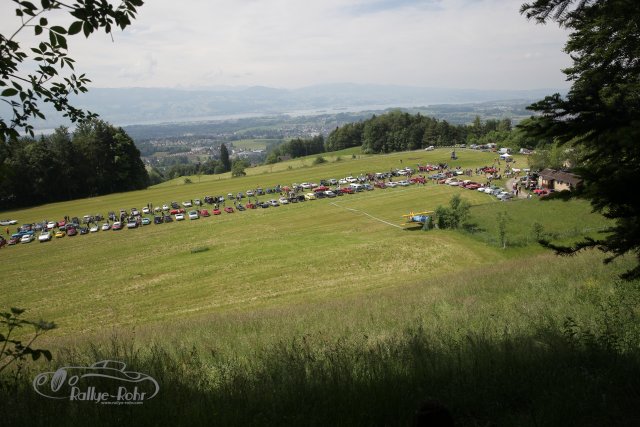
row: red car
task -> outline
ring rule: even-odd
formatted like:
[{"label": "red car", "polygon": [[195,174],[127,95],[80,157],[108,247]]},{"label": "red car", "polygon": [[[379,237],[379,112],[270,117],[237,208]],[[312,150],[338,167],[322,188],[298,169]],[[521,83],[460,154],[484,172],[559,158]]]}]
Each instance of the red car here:
[{"label": "red car", "polygon": [[175,215],[179,213],[185,213],[185,210],[182,208],[178,208],[180,209],[172,209],[170,212],[171,215]]},{"label": "red car", "polygon": [[220,215],[221,213],[222,212],[218,209],[215,209],[212,211],[213,215]]},{"label": "red car", "polygon": [[205,209],[199,211],[200,215],[204,217],[209,217],[210,215],[209,211]]},{"label": "red car", "polygon": [[378,187],[378,188],[382,189],[386,188],[386,183],[385,185],[384,181],[377,181],[374,183],[374,187]]},{"label": "red car", "polygon": [[253,203],[248,203],[244,206],[248,209],[256,209],[256,205]]},{"label": "red car", "polygon": [[340,192],[344,194],[354,194],[354,190],[350,187],[340,188]]},{"label": "red car", "polygon": [[424,177],[418,176],[419,177],[414,177],[410,178],[410,182],[415,184],[416,183],[424,184],[426,183],[426,179]]},{"label": "red car", "polygon": [[224,210],[227,213],[234,213],[234,209],[231,207],[225,207]]},{"label": "red car", "polygon": [[546,189],[536,189],[532,192],[535,194],[539,196],[541,196],[549,194],[549,191]]},{"label": "red car", "polygon": [[66,224],[67,223],[63,220],[56,222],[56,227],[64,227]]},{"label": "red car", "polygon": [[317,192],[322,192],[330,190],[330,188],[322,185],[317,187],[312,191]]}]

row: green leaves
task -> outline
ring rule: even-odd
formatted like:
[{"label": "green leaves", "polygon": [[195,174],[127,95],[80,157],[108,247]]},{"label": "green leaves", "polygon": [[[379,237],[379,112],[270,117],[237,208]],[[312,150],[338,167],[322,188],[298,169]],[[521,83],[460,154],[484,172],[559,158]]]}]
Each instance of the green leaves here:
[{"label": "green leaves", "polygon": [[13,88],[8,88],[4,90],[3,90],[0,96],[4,97],[8,97],[15,96],[18,92],[19,91]]},{"label": "green leaves", "polygon": [[[12,114],[6,119],[0,116],[0,143],[20,136],[18,129],[33,136],[33,127],[30,123],[32,118],[45,118],[38,105],[41,101],[50,103],[73,122],[94,116],[95,114],[72,107],[69,103],[69,95],[87,91],[86,86],[88,79],[83,76],[78,77],[70,72],[62,72],[63,67],[74,71],[75,61],[68,56],[68,41],[67,37],[82,33],[87,37],[93,33],[101,30],[108,34],[116,27],[123,29],[129,26],[143,2],[139,0],[121,0],[116,7],[111,0],[73,0],[64,3],[52,0],[29,1],[11,0],[17,19],[14,27],[6,30],[11,35],[6,37],[0,33],[0,90],[0,100],[12,107]],[[36,42],[23,48],[13,38],[24,29],[32,27]],[[61,18],[60,14],[68,14],[73,17],[70,24],[62,26],[53,22],[51,18],[64,22],[69,22]],[[28,58],[36,62],[36,67],[24,64]],[[29,90],[23,90],[17,82],[29,84]],[[53,15],[48,13],[55,10],[60,10],[59,14]],[[16,96],[20,98],[7,99]]]},{"label": "green leaves", "polygon": [[83,24],[83,22],[81,21],[74,21],[69,27],[68,31],[68,35],[74,35],[78,33],[82,30]]}]

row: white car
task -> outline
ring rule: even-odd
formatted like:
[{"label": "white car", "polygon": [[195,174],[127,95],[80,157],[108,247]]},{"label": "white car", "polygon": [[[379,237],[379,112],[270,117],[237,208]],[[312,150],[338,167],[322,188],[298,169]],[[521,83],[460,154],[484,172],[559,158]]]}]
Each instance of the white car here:
[{"label": "white car", "polygon": [[254,192],[251,190],[247,190],[246,193],[247,197],[252,197],[254,196]]},{"label": "white car", "polygon": [[99,231],[99,228],[97,224],[94,225],[93,225],[89,228],[89,232],[94,233]]},{"label": "white car", "polygon": [[304,182],[305,183],[300,184],[300,186],[304,189],[310,189],[312,188],[312,184]]},{"label": "white car", "polygon": [[162,209],[163,211],[167,211],[169,210],[169,206],[167,204],[163,204]]},{"label": "white car", "polygon": [[347,177],[344,179],[349,183],[353,183],[358,182],[358,179],[351,176]]},{"label": "white car", "polygon": [[289,203],[288,199],[284,197],[280,197],[282,198],[278,198],[280,199],[278,200],[280,204],[285,205]]},{"label": "white car", "polygon": [[435,147],[432,145],[427,147],[426,146],[425,151],[431,151],[435,150]]},{"label": "white car", "polygon": [[277,201],[273,199],[272,199],[267,202],[270,206],[275,207],[276,207],[280,206],[278,202],[279,201]]},{"label": "white car", "polygon": [[347,184],[348,182],[347,180],[343,178],[344,179],[341,179],[337,182],[341,185]]},{"label": "white car", "polygon": [[143,207],[142,212],[144,214],[149,214],[150,212],[149,208],[147,207]]},{"label": "white car", "polygon": [[485,187],[483,191],[487,194],[491,194],[492,193],[494,189],[490,187]]},{"label": "white car", "polygon": [[185,218],[184,214],[180,213],[176,213],[178,214],[175,214],[175,220],[177,221],[181,221],[185,219]]},{"label": "white car", "polygon": [[156,213],[160,213],[162,210],[162,208],[157,206],[157,207],[154,208],[154,212]]},{"label": "white car", "polygon": [[43,242],[50,241],[52,238],[52,236],[50,232],[48,231],[42,231],[38,237],[39,242]]},{"label": "white car", "polygon": [[185,201],[181,204],[185,207],[192,207],[192,203],[189,201]]},{"label": "white car", "polygon": [[401,180],[400,182],[399,180],[397,184],[401,186],[410,186],[410,182],[405,180]]},{"label": "white car", "polygon": [[111,227],[109,223],[103,223],[101,229],[104,231],[106,231],[110,229]]},{"label": "white car", "polygon": [[31,234],[26,234],[22,236],[20,240],[20,243],[29,243],[35,239],[35,237]]},{"label": "white car", "polygon": [[51,230],[56,227],[56,223],[53,221],[49,221],[47,224],[47,229],[50,230]]},{"label": "white car", "polygon": [[332,178],[333,179],[329,179],[328,181],[330,185],[337,185],[338,183],[338,181],[337,180]]},{"label": "white car", "polygon": [[199,215],[197,211],[193,210],[195,211],[189,211],[188,214],[189,219],[192,220],[199,219]]},{"label": "white car", "polygon": [[389,181],[390,182],[385,182],[385,185],[388,187],[395,188],[398,184],[397,182]]}]

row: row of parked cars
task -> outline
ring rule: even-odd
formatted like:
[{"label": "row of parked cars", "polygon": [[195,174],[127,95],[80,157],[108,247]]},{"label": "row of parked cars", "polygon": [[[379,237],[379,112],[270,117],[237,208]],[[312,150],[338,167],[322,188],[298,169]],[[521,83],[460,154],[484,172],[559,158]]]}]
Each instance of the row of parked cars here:
[{"label": "row of parked cars", "polygon": [[[401,187],[425,182],[425,177],[419,176],[412,177],[410,167],[389,172],[363,175],[357,177],[349,176],[344,178],[321,180],[319,184],[311,182],[295,183],[290,186],[282,186],[278,185],[273,187],[250,189],[245,192],[229,193],[225,196],[205,196],[201,199],[193,199],[179,203],[175,201],[157,206],[147,205],[141,209],[133,208],[129,210],[111,211],[105,217],[100,214],[86,215],[81,218],[75,217],[57,221],[44,221],[39,223],[23,225],[7,240],[0,236],[0,247],[6,244],[29,243],[36,240],[46,242],[68,236],[84,235],[109,230],[117,231],[125,228],[133,229],[151,224],[161,224],[175,221],[194,220],[224,213],[230,214],[248,209],[267,208],[325,198],[333,198],[355,193],[374,190],[374,188]],[[280,196],[264,201],[257,200],[257,196],[280,193]],[[395,176],[406,178],[396,181],[391,180]],[[230,201],[233,206],[220,206]],[[213,205],[213,209],[205,208],[205,204]],[[15,220],[11,220],[11,225],[17,224]]]},{"label": "row of parked cars", "polygon": [[455,186],[471,190],[475,190],[495,196],[502,201],[508,201],[514,197],[513,193],[495,185],[483,184],[469,180],[459,180],[457,177],[441,178],[437,182],[444,185]]}]

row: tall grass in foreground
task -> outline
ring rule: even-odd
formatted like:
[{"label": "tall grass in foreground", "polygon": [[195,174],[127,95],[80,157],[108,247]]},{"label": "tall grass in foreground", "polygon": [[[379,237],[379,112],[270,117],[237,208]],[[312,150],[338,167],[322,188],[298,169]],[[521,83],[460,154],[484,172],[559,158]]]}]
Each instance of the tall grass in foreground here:
[{"label": "tall grass in foreground", "polygon": [[[253,313],[225,314],[166,323],[104,339],[84,339],[76,343],[59,339],[53,365],[29,365],[15,383],[7,376],[0,394],[2,425],[84,425],[99,426],[122,425],[410,425],[415,410],[424,399],[435,399],[450,409],[457,425],[483,426],[492,425],[534,426],[545,425],[637,425],[640,421],[640,321],[640,283],[614,283],[612,276],[626,266],[603,267],[594,252],[571,260],[537,257],[530,265],[518,260],[499,266],[510,271],[478,270],[456,275],[434,287],[425,283],[382,290],[322,304],[256,309]],[[113,407],[89,403],[47,400],[33,393],[30,382],[36,373],[67,365],[87,366],[102,359],[122,360],[133,370],[153,376],[160,384],[160,395],[142,405]]]}]

